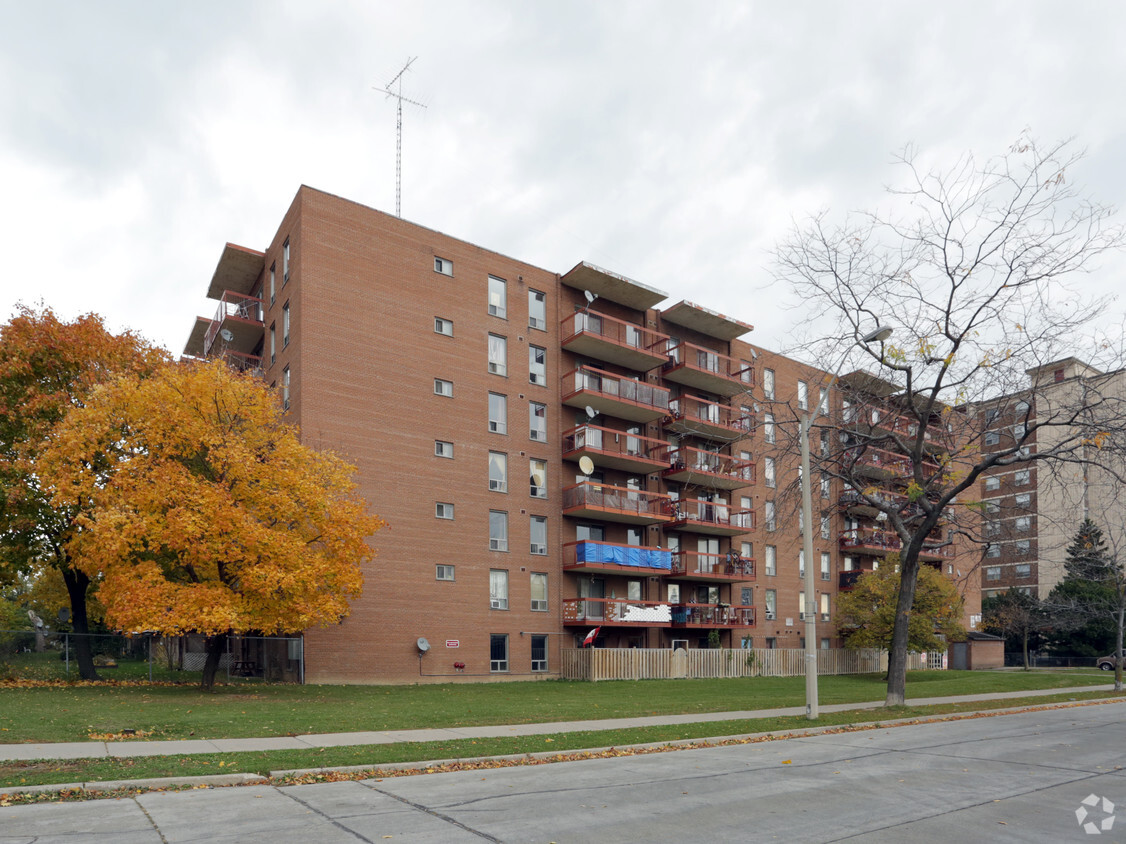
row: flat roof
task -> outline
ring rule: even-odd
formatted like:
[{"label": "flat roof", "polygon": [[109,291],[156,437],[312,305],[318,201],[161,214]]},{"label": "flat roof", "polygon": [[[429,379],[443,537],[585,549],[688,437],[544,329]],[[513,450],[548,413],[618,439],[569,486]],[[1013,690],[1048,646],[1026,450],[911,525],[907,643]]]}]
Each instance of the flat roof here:
[{"label": "flat roof", "polygon": [[222,298],[224,291],[230,290],[243,295],[249,295],[263,270],[265,253],[227,242],[224,247],[207,292],[208,298],[217,300]]},{"label": "flat roof", "polygon": [[688,301],[684,300],[662,311],[662,320],[686,327],[716,338],[728,341],[739,337],[753,330],[753,326],[738,320]]},{"label": "flat roof", "polygon": [[204,349],[205,334],[212,321],[208,317],[197,316],[185,345],[183,353],[185,355],[201,358],[205,356]]},{"label": "flat roof", "polygon": [[561,277],[561,282],[573,288],[588,291],[600,297],[637,310],[647,310],[668,297],[667,293],[599,267],[588,262],[582,261]]},{"label": "flat roof", "polygon": [[848,388],[871,395],[885,398],[902,392],[902,387],[863,370],[856,370],[839,377],[838,382]]}]

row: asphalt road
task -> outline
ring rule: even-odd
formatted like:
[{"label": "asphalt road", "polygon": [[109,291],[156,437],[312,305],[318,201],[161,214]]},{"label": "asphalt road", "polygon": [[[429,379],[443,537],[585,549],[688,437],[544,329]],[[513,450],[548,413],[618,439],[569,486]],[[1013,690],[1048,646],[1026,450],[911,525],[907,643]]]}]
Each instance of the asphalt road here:
[{"label": "asphalt road", "polygon": [[[1126,841],[1126,702],[716,748],[492,770],[289,787],[254,786],[139,795],[129,799],[0,808],[0,842],[145,842],[301,842],[519,842],[872,841],[877,842]],[[1076,817],[1081,808],[1096,833],[1086,832]],[[1082,805],[1093,794],[1096,805]]]}]

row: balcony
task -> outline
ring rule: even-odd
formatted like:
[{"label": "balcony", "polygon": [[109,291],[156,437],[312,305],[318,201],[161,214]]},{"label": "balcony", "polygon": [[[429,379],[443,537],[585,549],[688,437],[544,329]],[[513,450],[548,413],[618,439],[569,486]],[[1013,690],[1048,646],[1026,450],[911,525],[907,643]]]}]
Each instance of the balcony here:
[{"label": "balcony", "polygon": [[570,352],[643,372],[661,365],[667,360],[667,356],[659,350],[665,348],[660,344],[667,341],[667,336],[640,326],[602,314],[577,311],[561,321],[561,346]]},{"label": "balcony", "polygon": [[911,461],[905,456],[888,450],[870,447],[854,448],[846,449],[846,459],[851,461],[853,472],[858,475],[862,475],[878,479],[888,479],[894,477],[907,477],[911,475],[912,469]]},{"label": "balcony", "polygon": [[696,389],[724,396],[731,396],[749,391],[754,386],[754,374],[753,367],[709,349],[685,342],[667,348],[667,359],[664,364],[663,375],[665,379]]},{"label": "balcony", "polygon": [[740,460],[730,455],[706,451],[690,447],[683,446],[667,453],[670,467],[661,472],[665,480],[729,490],[747,486],[755,483],[755,466],[753,461]]},{"label": "balcony", "polygon": [[631,574],[666,575],[672,570],[672,553],[668,550],[589,540],[582,540],[563,544],[563,569],[568,570],[595,570]]},{"label": "balcony", "polygon": [[587,455],[599,468],[611,468],[636,473],[652,473],[666,468],[669,462],[667,454],[670,445],[665,441],[592,425],[580,425],[563,434],[563,459],[576,461]]},{"label": "balcony", "polygon": [[[891,410],[874,407],[857,408],[853,407],[845,407],[841,418],[845,425],[864,432],[884,431],[910,441],[917,436],[919,424],[917,419]],[[932,422],[924,433],[924,446],[929,450],[942,450],[941,435],[941,427]]]},{"label": "balcony", "polygon": [[872,571],[864,569],[855,569],[851,570],[843,570],[838,573],[838,591],[849,591],[853,589],[861,576]]},{"label": "balcony", "polygon": [[665,388],[652,385],[591,367],[584,366],[567,373],[562,380],[562,399],[564,404],[578,408],[590,407],[606,415],[637,422],[651,422],[668,414],[669,404],[669,391]]},{"label": "balcony", "polygon": [[261,299],[227,290],[223,293],[214,317],[207,329],[204,337],[203,350],[205,355],[210,355],[218,340],[220,350],[231,350],[247,354],[253,352],[262,341],[264,334],[264,307]]},{"label": "balcony", "polygon": [[220,356],[229,367],[237,371],[257,376],[263,376],[263,362],[261,357],[256,355],[244,354],[227,348]]},{"label": "balcony", "polygon": [[624,488],[589,482],[585,482],[563,489],[563,515],[632,524],[644,524],[663,523],[671,521],[669,496],[635,489]]},{"label": "balcony", "polygon": [[721,604],[679,604],[672,607],[672,627],[677,628],[734,628],[755,626],[755,613],[753,607],[733,607]]},{"label": "balcony", "polygon": [[755,529],[754,512],[748,509],[733,510],[731,505],[720,502],[681,498],[668,500],[666,506],[670,521],[666,528],[696,532],[703,534],[733,536],[749,532]]},{"label": "balcony", "polygon": [[587,626],[593,624],[608,626],[639,627],[671,627],[673,607],[667,603],[610,598],[577,598],[562,600],[563,625],[578,625]]},{"label": "balcony", "polygon": [[719,554],[686,551],[672,552],[671,572],[664,573],[681,579],[702,581],[743,582],[755,579],[755,560],[733,553]]},{"label": "balcony", "polygon": [[[889,530],[865,529],[843,530],[838,537],[841,550],[857,552],[873,556],[885,556],[890,553],[900,553],[903,544],[895,532]],[[954,559],[954,549],[952,545],[945,544],[940,538],[932,535],[924,543],[919,555],[921,560],[939,560]]]},{"label": "balcony", "polygon": [[669,402],[670,415],[664,420],[664,428],[680,434],[689,434],[726,442],[742,439],[752,435],[755,427],[754,416],[739,409],[709,401],[702,398],[685,394]]}]

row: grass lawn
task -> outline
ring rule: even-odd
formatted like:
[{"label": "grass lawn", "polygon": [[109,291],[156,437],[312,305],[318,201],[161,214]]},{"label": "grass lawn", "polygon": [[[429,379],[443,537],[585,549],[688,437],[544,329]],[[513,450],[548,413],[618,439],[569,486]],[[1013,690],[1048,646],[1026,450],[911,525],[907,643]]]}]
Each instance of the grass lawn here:
[{"label": "grass lawn", "polygon": [[[539,722],[762,709],[804,705],[804,677],[706,680],[581,682],[555,680],[538,682],[396,686],[338,686],[235,684],[221,686],[208,695],[191,686],[127,685],[74,685],[24,688],[12,685],[0,689],[0,743],[82,741],[99,734],[115,734],[131,728],[151,739],[223,738]],[[1098,672],[979,672],[929,671],[908,674],[908,698],[1056,688],[1107,682]],[[884,699],[885,685],[881,675],[822,676],[819,680],[819,700],[823,705]]]}]

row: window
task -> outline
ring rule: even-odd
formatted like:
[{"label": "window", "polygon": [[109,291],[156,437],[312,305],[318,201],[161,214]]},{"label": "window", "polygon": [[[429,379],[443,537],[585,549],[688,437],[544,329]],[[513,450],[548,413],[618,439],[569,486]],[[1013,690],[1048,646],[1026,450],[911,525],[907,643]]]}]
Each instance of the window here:
[{"label": "window", "polygon": [[766,501],[764,504],[764,511],[765,529],[772,532],[776,530],[776,510],[774,501]]},{"label": "window", "polygon": [[771,444],[775,443],[774,415],[770,413],[764,413],[764,439],[766,443]]},{"label": "window", "polygon": [[1030,484],[1030,469],[1022,469],[1016,471],[1014,474],[1014,485],[1019,486]]},{"label": "window", "polygon": [[740,553],[743,558],[749,560],[753,559],[754,555],[753,548],[753,543],[749,541],[742,541],[740,545]]},{"label": "window", "polygon": [[991,543],[986,546],[986,552],[985,556],[988,558],[998,558],[1000,555],[1001,548],[999,544],[995,543]]},{"label": "window", "polygon": [[1025,556],[1029,554],[1031,550],[1031,545],[1030,540],[1018,540],[1015,544],[1016,553],[1021,556]]},{"label": "window", "polygon": [[1015,577],[1021,579],[1026,579],[1031,577],[1031,564],[1026,563],[1015,565]]},{"label": "window", "polygon": [[545,460],[535,459],[529,459],[530,486],[530,495],[535,498],[547,499],[546,478],[547,464]]},{"label": "window", "polygon": [[452,565],[438,564],[436,567],[436,580],[441,581],[455,581],[455,567]]},{"label": "window", "polygon": [[434,381],[434,394],[447,397],[453,397],[453,382],[447,380],[435,378]]},{"label": "window", "polygon": [[828,390],[825,388],[819,388],[819,400],[817,413],[823,415],[828,415]]},{"label": "window", "polygon": [[452,442],[436,440],[435,443],[435,455],[439,457],[448,458],[452,459],[454,456],[454,447]]},{"label": "window", "polygon": [[529,418],[530,432],[529,436],[532,441],[546,442],[546,405],[538,402],[529,402]]},{"label": "window", "polygon": [[1026,418],[1030,410],[1030,404],[1025,401],[1020,401],[1015,406],[1015,416],[1018,418]]},{"label": "window", "polygon": [[546,612],[548,609],[548,575],[545,573],[537,573],[533,572],[530,576],[530,582],[531,610]]},{"label": "window", "polygon": [[508,636],[504,634],[490,634],[490,671],[495,672],[507,672],[509,664],[508,661]]},{"label": "window", "polygon": [[1022,509],[1031,509],[1031,493],[1023,493],[1015,496],[1014,502],[1016,507]]},{"label": "window", "polygon": [[743,606],[749,606],[753,605],[753,587],[741,587],[740,594],[740,604]]},{"label": "window", "polygon": [[535,346],[529,346],[529,379],[531,383],[539,385],[546,385],[546,349]]},{"label": "window", "polygon": [[503,280],[490,275],[488,278],[488,314],[506,319],[506,282]]},{"label": "window", "polygon": [[830,616],[830,595],[826,593],[822,593],[820,596],[820,605],[821,621],[828,621]]},{"label": "window", "polygon": [[488,334],[488,372],[492,374],[506,375],[507,369],[507,341],[505,337],[493,334]]},{"label": "window", "polygon": [[799,408],[806,410],[808,410],[808,386],[806,382],[802,381],[798,381],[797,390],[797,399]]},{"label": "window", "polygon": [[533,634],[531,637],[531,670],[534,672],[544,672],[548,671],[547,645],[548,637],[546,634]]},{"label": "window", "polygon": [[774,620],[776,616],[776,590],[768,589],[765,593],[765,612],[767,620]]},{"label": "window", "polygon": [[283,286],[289,279],[290,247],[290,242],[287,237],[283,245]]},{"label": "window", "polygon": [[507,492],[507,455],[503,453],[489,451],[488,467],[489,487],[490,491],[503,492]]},{"label": "window", "polygon": [[775,458],[768,456],[764,458],[764,483],[766,487],[772,488],[776,487],[776,467]]},{"label": "window", "polygon": [[454,519],[454,505],[451,503],[437,502],[435,506],[435,514],[436,518],[450,520]]},{"label": "window", "polygon": [[765,554],[764,567],[766,575],[776,575],[776,546],[770,545],[765,545]]},{"label": "window", "polygon": [[283,312],[282,316],[283,326],[283,338],[282,345],[283,349],[288,346],[290,338],[290,305],[288,301],[283,306]]},{"label": "window", "polygon": [[821,580],[826,581],[830,580],[831,560],[830,553],[826,552],[821,552],[820,557],[820,574]]},{"label": "window", "polygon": [[508,610],[508,571],[492,569],[490,573],[489,581],[490,585],[490,609],[499,610]]},{"label": "window", "polygon": [[798,554],[799,570],[799,578],[804,578],[805,574],[805,567],[804,550],[799,550]]},{"label": "window", "polygon": [[528,294],[529,326],[531,328],[542,330],[546,330],[546,298],[544,293],[533,289],[529,289]]},{"label": "window", "polygon": [[547,518],[543,516],[530,516],[530,553],[533,555],[547,555]]},{"label": "window", "polygon": [[276,361],[276,323],[271,323],[269,330],[269,347],[270,365],[272,366]]},{"label": "window", "polygon": [[987,581],[1000,581],[1001,567],[996,566],[985,567],[985,576]]},{"label": "window", "polygon": [[984,445],[989,446],[999,445],[1000,437],[998,432],[994,431],[987,431],[984,436]]},{"label": "window", "polygon": [[831,517],[828,515],[822,515],[820,526],[820,535],[822,539],[831,539]]},{"label": "window", "polygon": [[799,620],[805,620],[805,594],[804,590],[798,592],[799,602],[798,600],[799,608]]},{"label": "window", "polygon": [[453,321],[439,317],[435,317],[434,322],[434,330],[435,332],[443,335],[453,337]]},{"label": "window", "polygon": [[741,381],[746,384],[752,384],[754,372],[752,363],[745,360],[740,360],[740,368],[739,373]]},{"label": "window", "polygon": [[276,263],[272,263],[269,270],[269,279],[268,286],[270,307],[276,302]]},{"label": "window", "polygon": [[453,266],[452,261],[439,257],[435,256],[434,261],[434,271],[447,276],[453,276]]},{"label": "window", "polygon": [[985,489],[988,491],[997,491],[1000,487],[1000,476],[990,476],[985,478]]},{"label": "window", "polygon": [[831,479],[829,475],[822,473],[820,480],[820,485],[821,497],[824,499],[829,499],[831,492]]},{"label": "window", "polygon": [[508,516],[507,512],[501,511],[490,511],[489,516],[489,544],[490,550],[501,551],[508,551]]},{"label": "window", "polygon": [[490,392],[488,398],[488,430],[494,433],[503,434],[507,434],[507,401],[505,395]]},{"label": "window", "polygon": [[1019,440],[1023,439],[1027,431],[1026,425],[1025,427],[1024,423],[1012,426],[1012,432],[1014,439]]},{"label": "window", "polygon": [[764,397],[768,400],[775,400],[775,372],[771,369],[764,369],[763,374],[763,387]]},{"label": "window", "polygon": [[1015,521],[1015,527],[1018,532],[1028,532],[1031,528],[1031,516],[1023,516],[1017,518]]},{"label": "window", "polygon": [[290,406],[290,384],[291,382],[289,365],[283,369],[281,380],[282,390],[282,399],[283,409],[288,410]]}]

